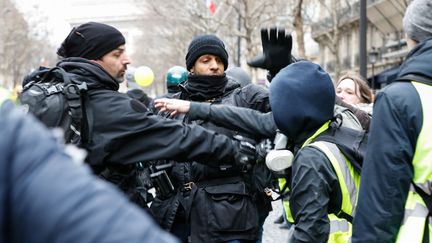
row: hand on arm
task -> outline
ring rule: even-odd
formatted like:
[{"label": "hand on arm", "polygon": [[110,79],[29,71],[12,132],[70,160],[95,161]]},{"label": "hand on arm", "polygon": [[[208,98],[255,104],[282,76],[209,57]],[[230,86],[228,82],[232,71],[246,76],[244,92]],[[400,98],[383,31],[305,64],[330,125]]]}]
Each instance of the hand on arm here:
[{"label": "hand on arm", "polygon": [[171,117],[174,117],[179,114],[183,114],[189,112],[191,102],[183,100],[176,99],[160,98],[162,99],[158,99],[154,100],[154,106],[162,112],[169,112]]}]

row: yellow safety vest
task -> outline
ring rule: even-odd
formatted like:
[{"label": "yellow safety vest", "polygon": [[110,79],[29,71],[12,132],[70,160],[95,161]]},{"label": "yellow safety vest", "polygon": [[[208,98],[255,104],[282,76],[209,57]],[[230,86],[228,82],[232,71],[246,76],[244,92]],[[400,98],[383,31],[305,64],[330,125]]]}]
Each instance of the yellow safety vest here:
[{"label": "yellow safety vest", "polygon": [[[432,160],[432,142],[431,138],[432,132],[432,111],[431,107],[432,101],[432,86],[418,82],[412,81],[412,83],[419,95],[422,106],[423,121],[421,130],[417,139],[416,146],[412,163],[414,172],[413,182],[427,194],[432,195],[431,187],[432,179],[432,168],[431,164]],[[404,218],[398,233],[397,242],[404,242],[421,243],[423,239],[425,225],[428,224],[429,232],[429,239],[432,239],[432,231],[431,218],[428,217],[429,211],[425,203],[419,194],[415,192],[415,188],[411,185],[405,206],[405,211]]]},{"label": "yellow safety vest", "polygon": [[[287,220],[291,223],[294,223],[294,221],[293,217],[291,213],[289,202],[289,197],[284,197],[286,198],[282,198],[282,200],[285,216]],[[285,187],[286,182],[287,183],[285,178],[279,178],[278,180],[279,188],[281,191],[284,187],[285,189],[286,190],[279,192],[284,194],[289,193],[289,189],[290,190],[288,186]]]},{"label": "yellow safety vest", "polygon": [[[320,128],[303,144],[302,148],[306,146],[312,146],[317,148],[324,153],[331,163],[336,173],[342,194],[342,203],[340,212],[336,214],[329,214],[328,216],[330,220],[330,232],[328,242],[336,243],[343,242],[349,242],[352,234],[352,226],[350,222],[343,218],[336,216],[343,212],[353,217],[355,208],[357,202],[358,190],[360,182],[360,175],[354,168],[344,155],[340,151],[335,144],[323,141],[319,141],[310,143],[314,138],[329,128],[329,121]],[[292,222],[294,221],[289,208],[289,203],[285,204],[284,201],[284,207],[288,219]],[[279,181],[280,185],[281,181]]]}]

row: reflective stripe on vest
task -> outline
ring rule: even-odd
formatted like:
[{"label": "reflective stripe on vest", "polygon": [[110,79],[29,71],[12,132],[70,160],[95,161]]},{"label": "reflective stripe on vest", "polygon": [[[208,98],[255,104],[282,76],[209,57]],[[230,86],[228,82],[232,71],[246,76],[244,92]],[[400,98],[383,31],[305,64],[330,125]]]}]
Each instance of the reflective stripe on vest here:
[{"label": "reflective stripe on vest", "polygon": [[431,140],[432,132],[432,86],[428,85],[422,83],[412,82],[418,93],[419,94],[422,106],[422,112],[423,118],[422,127],[419,135],[417,139],[416,148],[412,164],[414,168],[414,176],[413,180],[426,194],[432,195],[431,189],[432,179],[432,168],[431,164],[432,158],[432,138]]},{"label": "reflective stripe on vest", "polygon": [[329,217],[331,221],[330,222],[330,234],[338,232],[348,232],[350,227],[350,223],[347,220],[339,218],[333,214],[332,213]]},{"label": "reflective stripe on vest", "polygon": [[336,145],[332,143],[322,141],[318,141],[308,145],[316,147],[324,153],[330,161],[337,175],[342,194],[342,200],[341,211],[349,215],[353,216],[354,211],[357,200],[357,188],[359,188],[360,177],[351,164],[340,151]]},{"label": "reflective stripe on vest", "polygon": [[[431,187],[432,177],[432,142],[431,138],[432,134],[432,86],[425,84],[412,81],[414,87],[419,95],[422,107],[422,112],[423,118],[421,130],[417,139],[416,146],[412,163],[414,172],[413,182],[427,194],[432,195]],[[429,233],[429,238],[430,240],[432,235],[430,217],[428,218],[429,211],[420,195],[416,193],[413,186],[411,186],[405,206],[405,210],[404,219],[398,233],[397,242],[408,242],[419,243],[423,241],[423,239],[425,224],[428,223]]]},{"label": "reflective stripe on vest", "polygon": [[[360,180],[360,176],[354,169],[351,164],[340,151],[336,145],[332,143],[323,141],[310,143],[308,146],[312,146],[317,148],[324,153],[331,163],[336,173],[341,191],[342,195],[342,202],[341,209],[339,213],[343,212],[351,216],[354,216],[354,212],[357,201],[357,196]],[[349,242],[352,234],[352,224],[345,219],[337,217],[334,213],[329,215],[330,223],[330,232],[328,242]]]},{"label": "reflective stripe on vest", "polygon": [[[283,198],[282,197],[283,206],[286,218],[290,223],[294,223],[294,221],[293,217],[291,213],[289,201],[289,194],[287,194],[287,196]],[[289,193],[289,189],[288,185],[286,188],[285,185],[287,183],[285,178],[280,178],[278,179],[279,189],[281,190],[285,187],[285,190],[283,191],[280,192],[282,193]]]},{"label": "reflective stripe on vest", "polygon": [[[352,216],[357,200],[357,191],[360,181],[360,176],[354,169],[351,164],[340,151],[335,144],[322,141],[314,142],[310,144],[308,143],[320,134],[328,129],[330,122],[327,122],[322,126],[303,144],[302,148],[305,146],[313,146],[315,147],[324,153],[331,163],[337,175],[342,194],[342,200],[341,211]],[[330,230],[328,242],[336,243],[349,242],[352,234],[352,224],[343,218],[340,218],[333,214],[328,215],[330,222]],[[288,212],[285,212],[291,217],[289,205],[284,203],[284,209]],[[279,184],[285,183],[284,179],[279,179]]]},{"label": "reflective stripe on vest", "polygon": [[[308,144],[312,139],[316,137],[323,132],[328,129],[330,122],[331,121],[328,121],[322,126],[309,138],[306,141],[302,146],[302,148]],[[289,199],[285,199],[284,201],[283,199],[283,206],[285,211],[286,217],[289,222],[294,223],[294,220],[291,212],[290,207]],[[286,183],[286,179],[282,178],[279,178],[278,180],[279,188],[282,189],[287,182]],[[289,190],[289,188],[287,186],[284,192],[281,193],[288,192]]]},{"label": "reflective stripe on vest", "polygon": [[[420,195],[416,193],[414,187],[411,185],[409,193],[406,201],[404,218],[398,233],[397,240],[396,242],[404,243],[405,242],[419,243],[423,242],[424,230],[428,214],[428,210]],[[429,230],[429,235],[431,235],[431,231]],[[429,227],[430,229],[430,221],[429,223]]]},{"label": "reflective stripe on vest", "polygon": [[342,243],[349,242],[351,238],[352,232],[352,224],[345,219],[341,218],[339,218],[335,215],[330,213],[329,217],[330,221],[330,232],[329,237],[327,242],[334,243]]},{"label": "reflective stripe on vest", "polygon": [[[354,211],[357,200],[357,194],[360,181],[360,176],[354,169],[351,164],[340,151],[335,144],[323,141],[319,141],[309,144],[309,142],[329,128],[329,122],[327,122],[310,138],[305,143],[303,146],[313,146],[323,152],[331,163],[336,173],[341,190],[342,196],[342,202],[341,209],[339,213],[343,212],[349,215],[353,216]],[[330,214],[328,215],[330,222],[330,230],[328,242],[335,243],[342,243],[349,242],[352,234],[352,224],[343,218],[341,218],[334,214]]]}]

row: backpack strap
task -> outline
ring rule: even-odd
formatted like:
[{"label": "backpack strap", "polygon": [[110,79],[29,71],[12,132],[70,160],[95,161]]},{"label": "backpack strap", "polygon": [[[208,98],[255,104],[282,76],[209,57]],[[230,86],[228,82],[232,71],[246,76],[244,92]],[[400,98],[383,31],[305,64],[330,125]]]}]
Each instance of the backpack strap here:
[{"label": "backpack strap", "polygon": [[331,126],[328,130],[321,134],[316,138],[312,141],[324,141],[334,143],[344,155],[349,160],[351,164],[358,173],[361,173],[361,170],[366,149],[368,140],[368,133],[364,131],[360,131],[344,127],[336,127]]},{"label": "backpack strap", "polygon": [[271,200],[272,201],[282,200],[288,196],[290,196],[289,183],[290,177],[288,175],[284,175],[281,177],[277,179],[285,179],[285,183],[282,188],[279,188],[279,192],[277,197],[276,198]]},{"label": "backpack strap", "polygon": [[84,127],[82,127],[82,131],[84,134],[82,137],[82,143],[83,145],[87,145],[92,141],[93,123],[94,122],[92,108],[89,103],[89,99],[88,94],[81,98],[83,98],[82,106],[84,117],[83,115],[83,120],[87,122],[84,123]]},{"label": "backpack strap", "polygon": [[432,214],[432,195],[429,195],[426,193],[412,181],[411,182],[411,183],[415,189],[415,190],[421,197],[425,203],[429,211],[429,214]]},{"label": "backpack strap", "polygon": [[[56,70],[62,75],[62,79],[64,84],[63,92],[66,98],[67,103],[71,113],[72,122],[71,127],[72,130],[81,137],[81,145],[86,145],[90,143],[91,139],[92,130],[93,124],[93,115],[91,111],[90,105],[88,105],[88,98],[87,94],[88,88],[86,82],[78,83],[73,83],[70,77],[64,69],[60,67],[55,67],[49,71]],[[73,126],[79,124],[79,127],[75,127]]]}]

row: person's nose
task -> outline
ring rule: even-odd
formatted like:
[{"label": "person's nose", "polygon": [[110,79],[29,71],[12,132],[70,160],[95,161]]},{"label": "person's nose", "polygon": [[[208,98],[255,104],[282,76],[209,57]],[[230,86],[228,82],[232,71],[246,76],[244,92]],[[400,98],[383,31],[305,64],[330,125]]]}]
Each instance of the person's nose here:
[{"label": "person's nose", "polygon": [[210,63],[210,69],[214,70],[218,70],[219,68],[218,62],[216,60],[212,60]]},{"label": "person's nose", "polygon": [[344,100],[344,96],[342,92],[338,93],[335,94],[342,100]]},{"label": "person's nose", "polygon": [[131,63],[131,58],[130,60],[129,56],[125,55],[124,56],[122,60],[122,64],[125,65],[127,65]]}]

